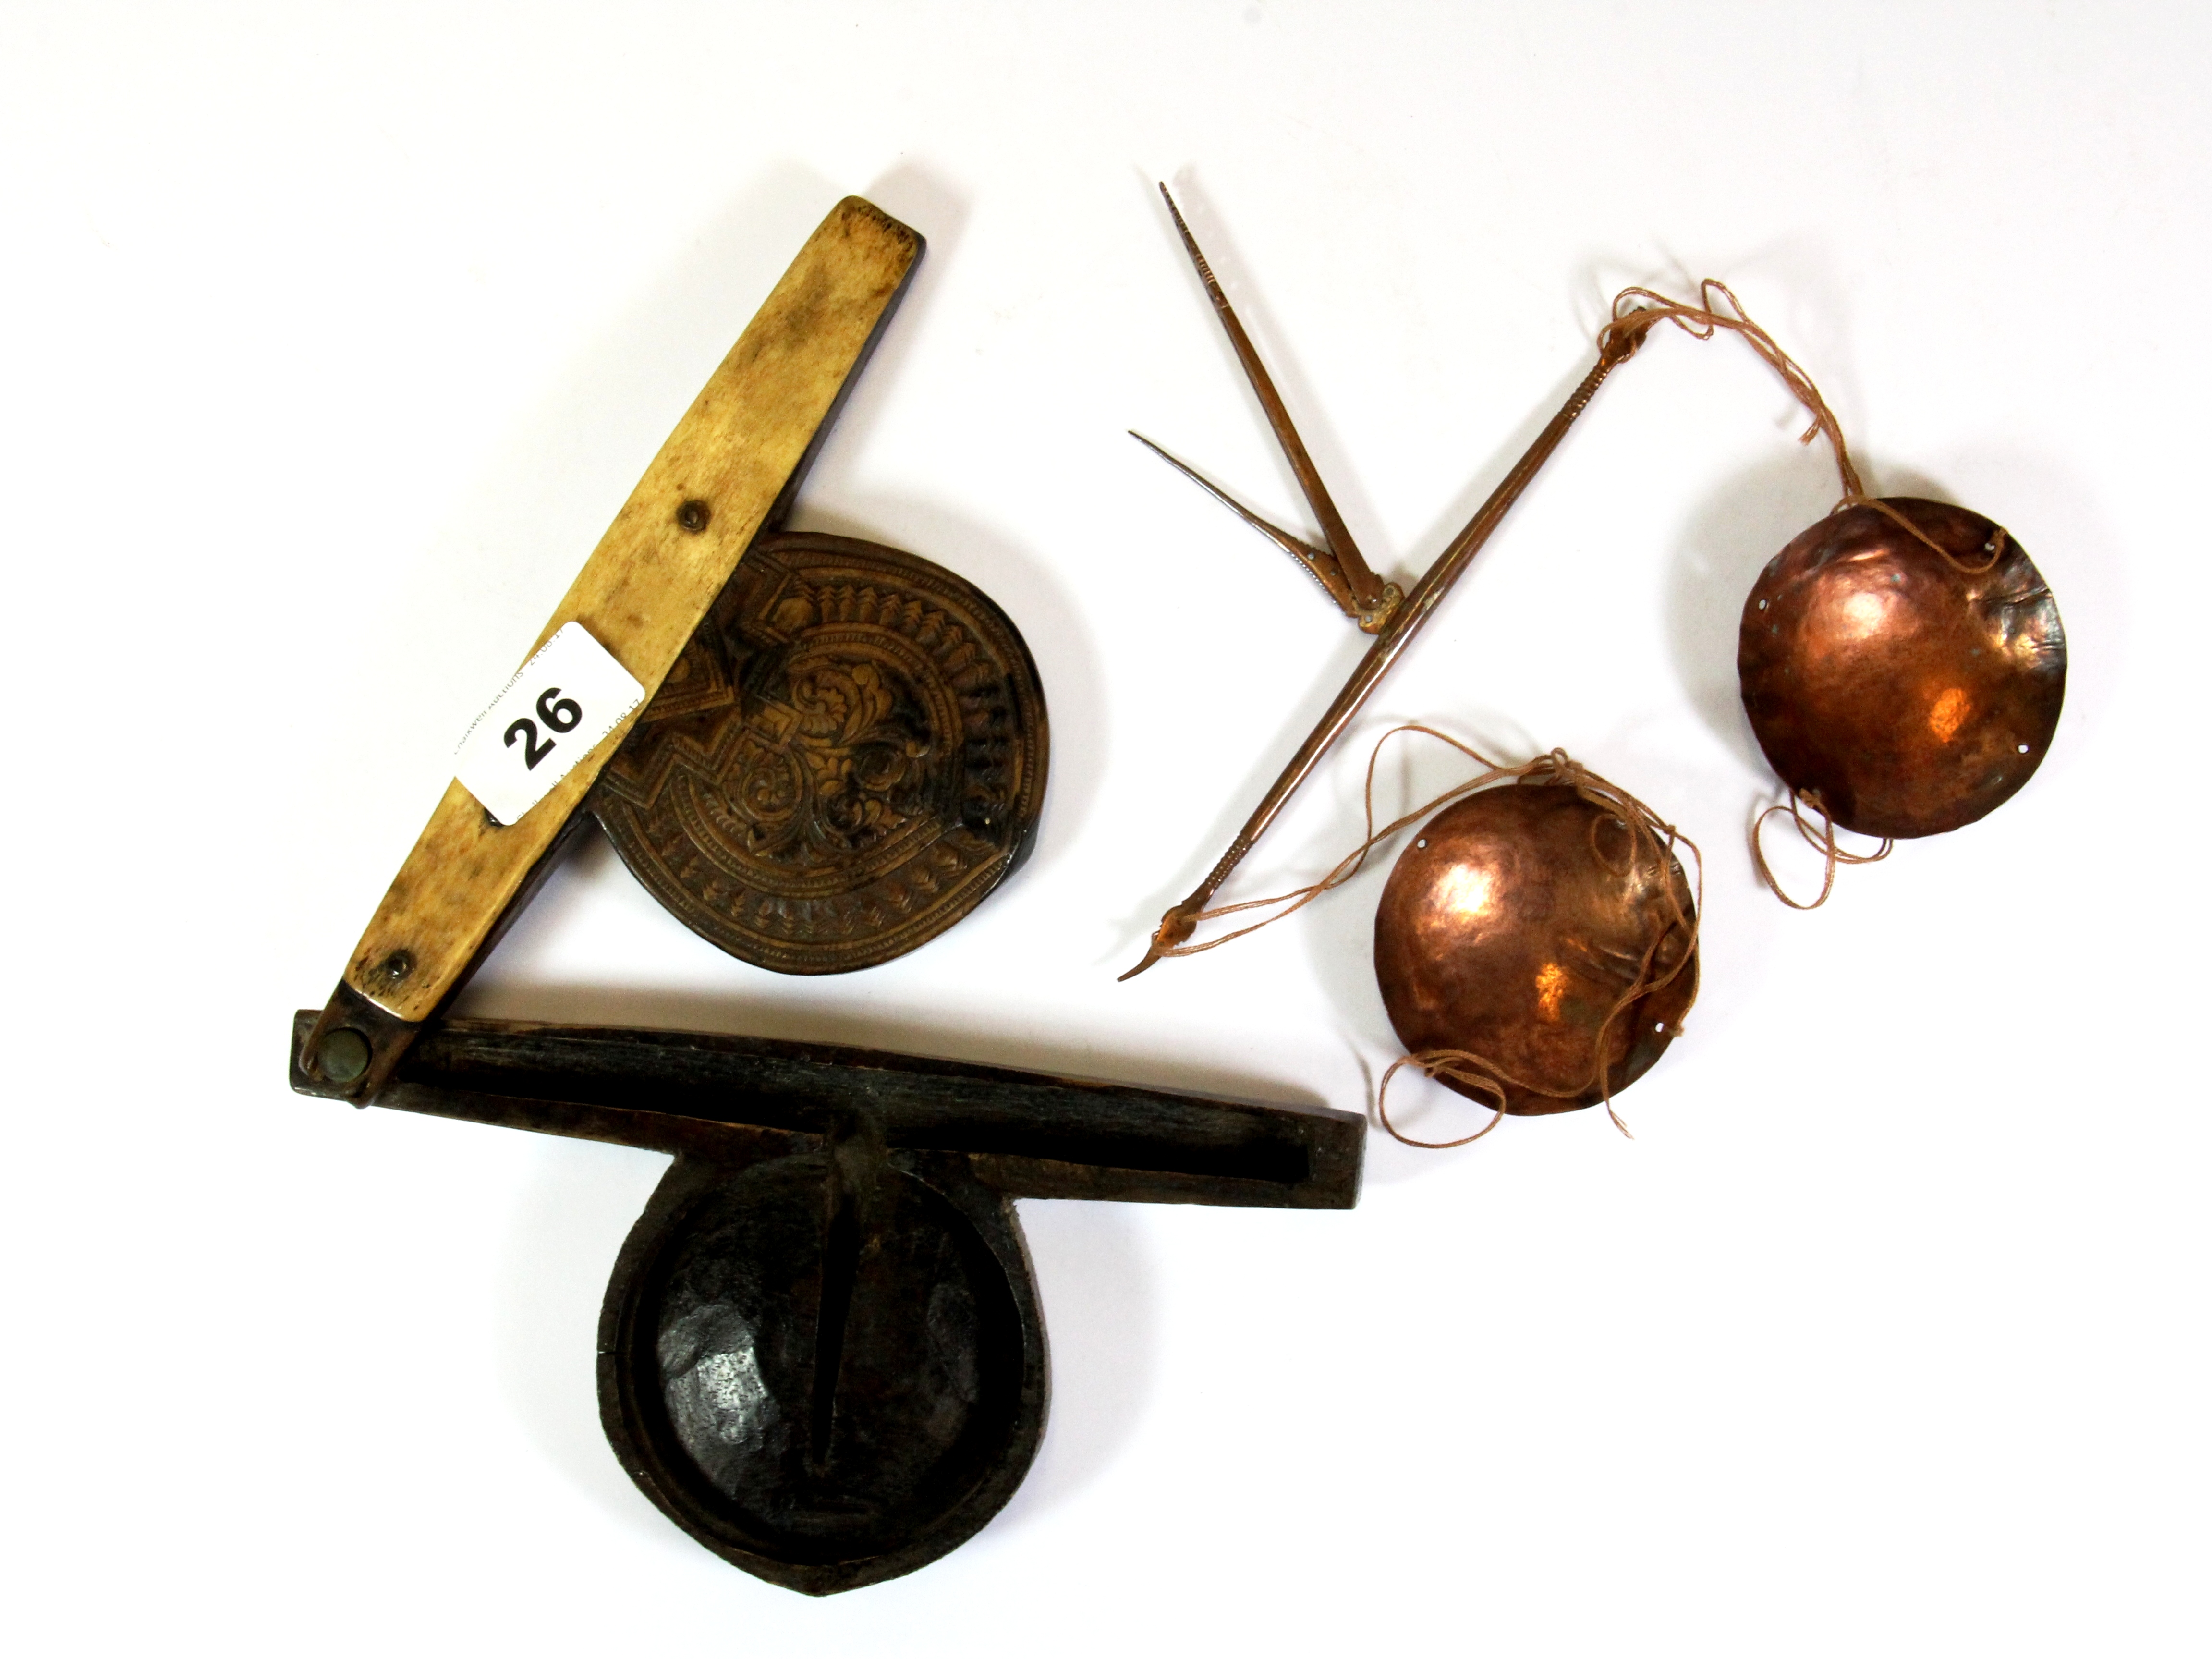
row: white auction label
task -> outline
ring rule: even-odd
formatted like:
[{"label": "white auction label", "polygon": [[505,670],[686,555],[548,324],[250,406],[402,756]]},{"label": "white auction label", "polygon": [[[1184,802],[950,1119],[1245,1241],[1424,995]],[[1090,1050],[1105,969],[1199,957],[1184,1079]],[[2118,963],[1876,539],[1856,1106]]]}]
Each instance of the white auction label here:
[{"label": "white auction label", "polygon": [[511,825],[540,800],[586,757],[643,697],[643,686],[581,626],[572,621],[563,625],[526,663],[466,733],[459,748],[455,776],[500,823]]}]

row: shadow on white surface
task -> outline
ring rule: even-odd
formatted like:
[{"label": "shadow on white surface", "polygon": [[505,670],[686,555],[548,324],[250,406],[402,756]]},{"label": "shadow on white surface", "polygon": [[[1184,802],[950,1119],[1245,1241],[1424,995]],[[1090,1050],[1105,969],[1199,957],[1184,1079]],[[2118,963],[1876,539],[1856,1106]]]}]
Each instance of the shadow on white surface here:
[{"label": "shadow on white surface", "polygon": [[531,1173],[516,1204],[501,1264],[496,1306],[496,1364],[507,1403],[526,1435],[564,1480],[623,1526],[656,1534],[670,1525],[628,1479],[604,1437],[597,1403],[597,1331],[600,1305],[617,1253],[671,1160],[664,1155],[629,1148],[532,1138],[538,1144]]},{"label": "shadow on white surface", "polygon": [[1158,1297],[1153,1266],[1145,1249],[1143,1218],[1127,1205],[1060,1200],[1022,1200],[1017,1206],[1036,1273],[1049,1358],[1051,1396],[1044,1439],[1032,1470],[993,1527],[1018,1528],[1081,1492],[1109,1471],[1135,1436],[1152,1395],[1158,1370]]},{"label": "shadow on white surface", "polygon": [[[1770,774],[1743,711],[1735,665],[1742,606],[1759,574],[1788,543],[1819,520],[1832,504],[1838,487],[1830,452],[1824,446],[1815,453],[1782,453],[1730,477],[1697,506],[1676,535],[1668,560],[1665,595],[1666,635],[1675,672],[1702,721],[1758,776]],[[1934,495],[1936,488],[1926,481],[1901,472],[1884,477],[1881,488],[1892,494]]]},{"label": "shadow on white surface", "polygon": [[[1170,877],[1113,921],[1115,942],[1094,958],[1094,964],[1119,972],[1138,962],[1166,909],[1186,896],[1222,855],[1306,735],[1320,719],[1370,642],[1347,623],[1333,644],[1314,656],[1312,668],[1279,723],[1255,742],[1254,732],[1204,731],[1194,724],[1176,739],[1218,746],[1223,769],[1243,763],[1242,780],[1206,821],[1180,796],[1162,799],[1158,811],[1188,827],[1188,852]],[[1279,823],[1261,843],[1263,856],[1249,860],[1212,901],[1217,905],[1281,890],[1265,872],[1281,852]],[[1232,661],[1241,657],[1258,665],[1281,653],[1282,641],[1231,636],[1210,647]],[[1285,581],[1308,580],[1297,570],[1271,571],[1263,566],[1259,574]],[[1209,937],[1218,924],[1208,923],[1200,937]],[[1162,963],[1146,972],[1158,973],[1170,963]],[[1249,537],[1250,532],[1231,523],[1231,527]]]},{"label": "shadow on white surface", "polygon": [[[1266,296],[1265,273],[1255,270],[1189,167],[1178,168],[1168,185],[1216,277],[1260,355],[1322,481],[1363,555],[1377,572],[1389,579],[1393,562],[1381,545],[1381,521],[1361,484],[1362,473],[1343,444],[1322,394],[1306,379],[1294,343],[1277,324]],[[1225,331],[1211,315],[1211,303],[1152,180],[1144,186],[1164,257],[1163,269],[1179,277],[1188,293],[1194,316],[1203,316],[1223,385],[1256,432],[1267,434],[1267,420]],[[1262,490],[1255,479],[1223,480],[1195,456],[1182,455],[1267,517],[1311,542],[1322,540],[1316,521],[1285,457],[1269,433],[1264,441],[1275,478]],[[1253,559],[1282,566],[1279,580],[1309,580],[1255,539]],[[1240,526],[1237,533],[1250,538],[1255,532]]]}]

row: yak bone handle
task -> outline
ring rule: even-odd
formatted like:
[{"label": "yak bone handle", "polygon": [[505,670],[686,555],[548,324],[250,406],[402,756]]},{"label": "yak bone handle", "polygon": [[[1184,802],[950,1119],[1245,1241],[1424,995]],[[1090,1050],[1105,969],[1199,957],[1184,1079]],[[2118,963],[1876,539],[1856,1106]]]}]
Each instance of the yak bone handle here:
[{"label": "yak bone handle", "polygon": [[922,238],[858,197],[840,202],[809,240],[659,451],[532,647],[532,654],[567,623],[578,622],[643,686],[642,700],[549,794],[510,825],[500,825],[457,780],[451,783],[382,900],[299,1056],[313,1091],[365,1102],[386,1079],[417,1031],[465,979],[550,858],[599,774],[640,716],[755,536],[801,474],[921,258]]}]

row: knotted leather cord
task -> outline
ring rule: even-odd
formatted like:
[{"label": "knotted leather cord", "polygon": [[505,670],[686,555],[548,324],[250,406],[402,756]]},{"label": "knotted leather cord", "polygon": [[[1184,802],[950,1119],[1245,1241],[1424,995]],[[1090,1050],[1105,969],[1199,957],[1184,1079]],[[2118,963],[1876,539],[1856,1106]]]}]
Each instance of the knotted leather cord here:
[{"label": "knotted leather cord", "polygon": [[[1814,419],[1799,438],[1803,444],[1825,434],[1832,448],[1844,493],[1831,509],[1830,515],[1854,506],[1866,506],[1884,515],[1965,574],[1985,574],[2004,556],[2008,537],[2001,527],[1984,550],[1990,556],[1977,565],[1960,560],[1887,502],[1867,494],[1836,417],[1808,374],[1781,349],[1769,332],[1753,321],[1727,284],[1709,277],[1700,283],[1699,303],[1694,306],[1640,286],[1624,289],[1613,301],[1613,317],[1599,334],[1601,349],[1615,332],[1646,332],[1662,321],[1670,321],[1696,338],[1709,339],[1723,329],[1738,334],[1778,374]],[[1624,302],[1641,299],[1653,303],[1623,310]],[[1725,313],[1716,307],[1716,296],[1727,303]]]},{"label": "knotted leather cord", "polygon": [[1846,495],[1838,501],[1829,516],[1853,506],[1865,506],[1882,514],[1943,558],[1954,569],[1963,574],[1976,575],[1989,573],[2004,556],[2009,534],[2001,526],[1995,527],[1994,534],[1984,548],[1987,557],[1976,565],[1960,559],[1884,500],[1861,495]]},{"label": "knotted leather cord", "polygon": [[[1468,1144],[1495,1128],[1510,1087],[1550,1099],[1575,1099],[1595,1084],[1610,1119],[1625,1136],[1631,1133],[1613,1105],[1606,1050],[1613,1024],[1636,1001],[1672,982],[1694,960],[1702,907],[1703,854],[1693,842],[1636,798],[1578,763],[1559,748],[1518,766],[1503,765],[1445,732],[1417,722],[1392,727],[1377,738],[1367,763],[1364,791],[1364,839],[1318,880],[1280,895],[1206,908],[1193,918],[1194,923],[1276,905],[1275,913],[1212,940],[1167,948],[1163,956],[1189,956],[1215,948],[1279,921],[1357,875],[1376,845],[1446,804],[1494,783],[1549,776],[1609,816],[1591,821],[1591,854],[1602,866],[1626,877],[1650,853],[1674,915],[1649,945],[1629,989],[1609,1009],[1595,1036],[1591,1077],[1565,1091],[1544,1090],[1469,1050],[1440,1049],[1401,1056],[1388,1068],[1377,1089],[1376,1111],[1381,1127],[1404,1145],[1439,1150]],[[1470,1135],[1439,1143],[1416,1139],[1401,1133],[1387,1117],[1387,1092],[1391,1078],[1407,1064],[1494,1095],[1499,1103],[1491,1122]],[[1378,830],[1375,828],[1374,777],[1384,744],[1401,732],[1425,734],[1448,744],[1486,769],[1478,775],[1447,789]],[[1696,895],[1686,915],[1671,875],[1677,846],[1688,848],[1698,866]],[[1606,822],[1619,823],[1630,832],[1627,860],[1617,866],[1606,858],[1597,836]],[[1673,967],[1654,976],[1653,969],[1659,948],[1678,927],[1687,934],[1687,946]]]},{"label": "knotted leather cord", "polygon": [[[1787,803],[1770,805],[1755,815],[1749,830],[1750,848],[1756,871],[1764,883],[1786,906],[1803,911],[1819,908],[1830,896],[1838,865],[1866,865],[1887,858],[1894,848],[1894,838],[1884,837],[1879,848],[1869,854],[1854,854],[1841,848],[1837,840],[1834,821],[1816,795],[1806,798],[1823,818],[1822,833],[1816,836],[1802,815],[1799,792],[1792,788]],[[1796,902],[1784,890],[1765,860],[1760,837],[1765,822],[1773,814],[1788,811],[1802,838],[1815,850],[1824,854],[1824,878],[1820,894],[1810,902]]]},{"label": "knotted leather cord", "polygon": [[[1699,304],[1693,305],[1643,287],[1626,288],[1615,296],[1611,320],[1599,331],[1601,352],[1616,334],[1646,333],[1662,321],[1670,321],[1697,339],[1711,339],[1718,330],[1737,333],[1772,368],[1812,416],[1813,422],[1800,436],[1799,442],[1809,445],[1816,436],[1826,436],[1833,451],[1844,492],[1838,507],[1866,500],[1863,482],[1851,459],[1838,422],[1812,380],[1763,327],[1752,320],[1729,287],[1711,277],[1699,283]],[[1641,299],[1653,303],[1623,310],[1625,302]],[[1726,312],[1717,307],[1716,296],[1726,301]]]},{"label": "knotted leather cord", "polygon": [[[1830,517],[1853,507],[1866,507],[1888,519],[1964,575],[1981,575],[1994,568],[2008,551],[2008,532],[1998,526],[1984,550],[1987,556],[1979,564],[1960,559],[1890,503],[1867,494],[1834,415],[1810,377],[1747,312],[1727,284],[1709,277],[1700,283],[1698,305],[1691,305],[1645,288],[1631,287],[1614,297],[1612,319],[1599,333],[1601,349],[1616,331],[1645,331],[1668,320],[1697,338],[1708,340],[1723,329],[1738,334],[1778,375],[1814,419],[1798,440],[1806,444],[1824,434],[1832,447],[1844,492],[1830,510]],[[1820,907],[1831,895],[1838,866],[1869,864],[1888,856],[1894,842],[1887,837],[1875,853],[1856,855],[1838,847],[1833,820],[1815,796],[1808,800],[1823,816],[1823,831],[1816,836],[1800,812],[1798,791],[1792,788],[1788,804],[1768,806],[1755,816],[1748,832],[1754,866],[1761,880],[1784,904],[1802,911]],[[1759,834],[1767,817],[1786,810],[1808,844],[1824,854],[1824,877],[1820,896],[1809,902],[1797,902],[1783,890],[1764,857]],[[1633,299],[1652,302],[1623,310],[1624,304]],[[1717,308],[1716,296],[1726,302],[1727,312]]]}]

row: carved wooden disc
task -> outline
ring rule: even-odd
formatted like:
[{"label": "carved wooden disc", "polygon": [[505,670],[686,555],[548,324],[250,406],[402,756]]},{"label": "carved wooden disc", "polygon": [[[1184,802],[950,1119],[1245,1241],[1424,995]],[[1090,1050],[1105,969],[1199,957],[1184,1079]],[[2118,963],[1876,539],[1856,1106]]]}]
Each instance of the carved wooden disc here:
[{"label": "carved wooden disc", "polygon": [[820,975],[870,967],[914,949],[961,920],[1027,855],[1042,803],[1049,748],[1046,708],[1032,657],[1009,618],[975,586],[929,562],[884,545],[818,534],[778,534],[756,542],[598,785],[592,808],[631,872],[682,921],[732,955],[780,972]]}]

